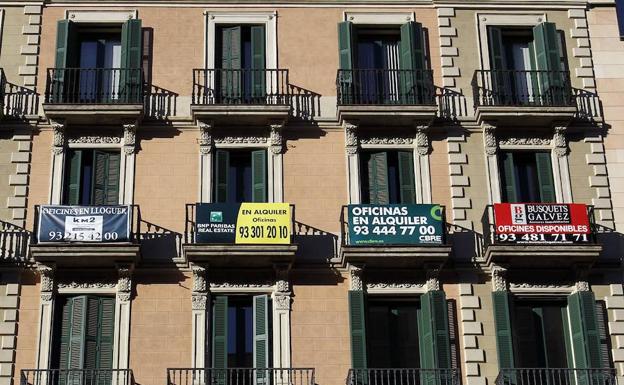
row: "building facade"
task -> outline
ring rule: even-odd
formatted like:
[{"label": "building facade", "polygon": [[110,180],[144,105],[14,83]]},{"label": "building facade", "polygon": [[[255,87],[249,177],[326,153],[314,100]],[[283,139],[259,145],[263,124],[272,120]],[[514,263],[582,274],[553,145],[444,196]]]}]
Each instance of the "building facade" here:
[{"label": "building facade", "polygon": [[256,2],[137,1],[132,2],[55,1],[2,4],[1,64],[6,78],[0,154],[2,239],[0,380],[7,384],[190,385],[198,384],[389,385],[418,384],[463,385],[613,384],[624,377],[624,299],[619,178],[622,146],[618,125],[621,48],[613,3],[588,1],[506,1]]}]

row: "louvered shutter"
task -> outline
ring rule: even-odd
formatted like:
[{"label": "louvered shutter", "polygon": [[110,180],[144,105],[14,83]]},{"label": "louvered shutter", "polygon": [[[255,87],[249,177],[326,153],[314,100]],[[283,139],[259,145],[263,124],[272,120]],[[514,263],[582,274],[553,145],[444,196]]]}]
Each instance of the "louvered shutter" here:
[{"label": "louvered shutter", "polygon": [[[99,324],[98,337],[98,369],[112,369],[113,365],[114,328],[115,299],[111,297],[102,297],[98,299],[99,301],[99,307],[98,320]],[[106,382],[101,380],[98,385],[107,385],[111,381]]]},{"label": "louvered shutter", "polygon": [[141,103],[142,89],[142,78],[141,74],[142,62],[142,23],[140,19],[130,19],[122,25],[121,61],[122,67],[120,77],[121,88],[119,98],[128,103]]},{"label": "louvered shutter", "polygon": [[268,368],[269,352],[269,332],[268,328],[269,306],[267,294],[253,297],[253,356],[253,367],[258,369],[255,380],[256,385],[261,385],[268,384],[269,378],[269,373],[265,370]]},{"label": "louvered shutter", "polygon": [[52,88],[51,101],[58,103],[67,102],[66,97],[65,90],[70,88],[66,81],[69,76],[67,69],[76,66],[76,41],[75,24],[69,20],[58,20],[57,25],[56,52],[55,63],[56,70],[54,73]]},{"label": "louvered shutter", "polygon": [[[490,77],[484,79],[485,87],[490,87],[492,92],[493,103],[498,105],[503,104],[507,104],[507,99],[510,95],[511,90],[509,87],[508,77],[506,71],[506,62],[504,54],[504,49],[502,39],[502,32],[500,28],[494,27],[488,27],[488,40],[490,72]],[[487,84],[488,80],[492,84]]]},{"label": "louvered shutter", "polygon": [[608,330],[608,319],[604,301],[596,301],[596,314],[598,330],[598,334],[600,339],[600,353],[602,368],[611,368],[611,364],[612,360],[610,354],[610,336]]},{"label": "louvered shutter", "polygon": [[97,205],[113,205],[119,203],[119,189],[120,167],[120,154],[111,152],[99,151],[94,151],[93,160],[93,181],[92,204]]},{"label": "louvered shutter", "polygon": [[400,203],[405,204],[416,204],[415,178],[413,153],[408,151],[398,151],[398,158],[399,179],[400,189]]},{"label": "louvered shutter", "polygon": [[[88,309],[87,298],[85,295],[68,299],[72,302],[71,323],[69,338],[69,349],[67,363],[67,369],[85,369],[85,347],[86,317]],[[67,385],[82,385],[83,379],[81,375],[74,372],[73,374],[69,373]]]},{"label": "louvered shutter", "polygon": [[365,319],[366,315],[365,304],[365,293],[362,291],[349,291],[350,330],[351,338],[351,349],[352,369],[363,369],[367,368],[366,339],[366,324]]},{"label": "louvered shutter", "polygon": [[388,172],[387,159],[387,152],[371,153],[368,163],[369,197],[371,204],[389,204]]},{"label": "louvered shutter", "polygon": [[512,334],[510,315],[510,304],[511,300],[508,293],[503,291],[492,292],[494,319],[497,347],[497,354],[500,369],[514,368],[514,358]]},{"label": "louvered shutter", "polygon": [[[64,370],[69,369],[70,355],[71,325],[73,301],[71,299],[67,299],[64,303],[61,309],[60,343],[59,352],[59,369]],[[68,375],[59,375],[59,385],[67,385],[68,381]]]},{"label": "louvered shutter", "polygon": [[261,103],[266,94],[266,83],[265,60],[265,26],[252,26],[251,28],[251,90],[253,98],[258,98],[257,102]]},{"label": "louvered shutter", "polygon": [[[217,369],[222,369],[227,367],[227,328],[228,296],[216,296],[214,301],[213,310],[213,317],[212,348],[212,366]],[[220,376],[219,377],[217,383],[221,385],[225,384],[225,378]]]},{"label": "louvered shutter", "polygon": [[266,150],[257,150],[252,152],[252,182],[253,190],[252,197],[253,202],[267,202],[267,169]]},{"label": "louvered shutter", "polygon": [[509,152],[500,152],[501,162],[501,170],[502,178],[501,182],[503,183],[502,189],[503,197],[503,202],[514,203],[518,201],[516,184],[515,171],[515,167],[513,153]]},{"label": "louvered shutter", "polygon": [[353,71],[355,66],[354,59],[354,42],[353,23],[347,21],[338,23],[339,69],[342,70],[339,79],[339,83],[341,99],[339,103],[344,104],[348,104],[352,103],[354,94]]},{"label": "louvered shutter", "polygon": [[68,162],[66,170],[65,197],[65,204],[72,205],[79,205],[81,201],[82,158],[83,152],[82,150],[70,150],[68,154]]},{"label": "louvered shutter", "polygon": [[214,201],[217,203],[224,203],[228,201],[228,197],[229,165],[229,152],[225,150],[217,150],[215,156],[216,158],[214,170],[214,185],[215,197]]},{"label": "louvered shutter", "polygon": [[550,153],[538,152],[535,155],[538,180],[541,202],[544,203],[553,203],[556,201],[553,177],[553,171]]},{"label": "louvered shutter", "polygon": [[559,39],[555,24],[550,22],[543,22],[533,27],[533,47],[535,58],[535,65],[537,70],[545,72],[540,72],[539,79],[540,91],[543,102],[558,105],[562,104],[565,100],[564,89],[564,80],[561,71],[561,65],[559,49]]},{"label": "louvered shutter", "polygon": [[421,23],[411,21],[400,26],[399,63],[400,72],[399,81],[400,85],[401,101],[406,104],[422,104],[429,101],[424,97],[431,91],[425,87],[424,71],[426,68],[424,35]]},{"label": "louvered shutter", "polygon": [[600,338],[596,313],[596,302],[593,292],[585,291],[581,292],[577,292],[568,296],[568,306],[572,338],[572,345],[575,361],[575,367],[580,369],[589,368],[602,368]]},{"label": "louvered shutter", "polygon": [[236,102],[241,95],[241,78],[242,58],[241,26],[222,28],[221,63],[221,67],[223,70],[221,76],[221,95],[226,103],[231,103]]},{"label": "louvered shutter", "polygon": [[[451,368],[451,358],[447,304],[444,291],[439,290],[427,292],[420,297],[421,307],[420,315],[421,315],[419,335],[419,344],[421,347],[421,368],[426,369],[447,369]],[[436,377],[431,371],[430,375],[425,376],[426,383],[435,383]]]},{"label": "louvered shutter", "polygon": [[[86,299],[87,313],[85,323],[85,329],[84,350],[85,362],[84,369],[99,369],[98,354],[98,340],[100,327],[99,322],[100,302],[98,297],[91,296],[87,296]],[[88,382],[90,383],[94,382],[95,378],[89,380]]]},{"label": "louvered shutter", "polygon": [[106,185],[105,204],[110,205],[115,205],[119,203],[119,195],[120,173],[120,158],[121,156],[119,152],[112,152],[108,154],[108,164]]}]

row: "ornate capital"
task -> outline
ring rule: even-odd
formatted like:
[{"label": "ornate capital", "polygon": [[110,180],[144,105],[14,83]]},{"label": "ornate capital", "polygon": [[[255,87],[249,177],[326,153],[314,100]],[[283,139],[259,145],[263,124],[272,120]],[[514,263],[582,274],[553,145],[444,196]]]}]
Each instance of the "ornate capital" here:
[{"label": "ornate capital", "polygon": [[195,310],[206,310],[206,308],[208,296],[206,293],[193,293],[192,296],[192,309]]},{"label": "ornate capital", "polygon": [[349,265],[350,290],[357,291],[363,291],[363,280],[362,282],[363,269],[361,266]]},{"label": "ornate capital", "polygon": [[426,266],[426,278],[427,276],[426,285],[426,291],[435,291],[440,290],[439,275],[441,268],[438,264],[434,266]]},{"label": "ornate capital", "polygon": [[273,154],[280,154],[283,150],[283,139],[282,132],[284,125],[283,120],[278,122],[274,122],[270,124],[270,134],[269,138],[270,142],[270,149]]},{"label": "ornate capital", "polygon": [[134,122],[123,124],[123,139],[124,153],[127,155],[131,155],[135,152],[136,148],[136,132],[137,124],[138,123]]},{"label": "ornate capital", "polygon": [[427,133],[429,126],[417,126],[416,129],[416,137],[415,137],[417,153],[423,156],[429,154],[429,139]]},{"label": "ornate capital", "polygon": [[212,138],[212,130],[213,126],[212,122],[200,121],[198,123],[200,134],[198,141],[200,148],[200,153],[204,155],[209,154],[212,150],[213,143]]},{"label": "ornate capital", "polygon": [[566,136],[565,135],[568,126],[562,125],[558,125],[554,127],[553,141],[552,139],[553,149],[554,153],[559,157],[562,157],[566,156],[568,152]]},{"label": "ornate capital", "polygon": [[192,290],[194,295],[200,293],[207,293],[206,273],[206,269],[201,266],[193,264],[192,268],[193,280],[193,286]]},{"label": "ornate capital", "polygon": [[56,269],[54,265],[48,265],[38,264],[37,267],[40,277],[40,286],[41,296],[42,300],[51,300],[55,287],[55,282],[54,278]]},{"label": "ornate capital", "polygon": [[59,155],[63,153],[66,142],[65,127],[66,127],[64,121],[52,121],[51,123],[53,130],[53,146],[52,150],[55,155]]},{"label": "ornate capital", "polygon": [[497,151],[497,142],[495,132],[495,127],[489,124],[482,124],[483,129],[484,141],[485,151],[487,155],[495,155]]},{"label": "ornate capital", "polygon": [[578,266],[575,271],[576,276],[576,280],[574,286],[574,292],[586,291],[590,291],[589,283],[587,277],[589,273],[589,268],[586,266]]},{"label": "ornate capital", "polygon": [[117,270],[118,270],[117,293],[117,298],[121,301],[129,301],[131,296],[132,283],[131,279],[133,267],[131,266],[118,266]]},{"label": "ornate capital", "polygon": [[347,154],[352,155],[357,154],[358,142],[357,129],[357,125],[351,123],[345,122],[343,126],[345,131],[345,143]]},{"label": "ornate capital", "polygon": [[273,296],[273,303],[275,307],[276,310],[283,310],[290,311],[291,309],[291,299],[290,295],[284,294],[277,294]]},{"label": "ornate capital", "polygon": [[283,266],[275,266],[276,275],[275,292],[284,294],[290,293],[289,270],[289,266]]},{"label": "ornate capital", "polygon": [[500,266],[493,266],[491,270],[492,279],[493,291],[507,291],[508,287],[507,286],[507,269]]}]

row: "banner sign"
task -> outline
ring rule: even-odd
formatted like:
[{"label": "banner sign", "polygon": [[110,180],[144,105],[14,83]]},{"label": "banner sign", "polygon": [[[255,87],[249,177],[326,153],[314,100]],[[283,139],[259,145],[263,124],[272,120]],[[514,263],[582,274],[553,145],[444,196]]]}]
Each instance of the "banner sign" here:
[{"label": "banner sign", "polygon": [[501,203],[494,205],[494,213],[496,226],[495,231],[497,241],[515,243],[582,243],[589,242],[589,235],[591,231],[586,204],[552,204],[530,203]]},{"label": "banner sign", "polygon": [[39,243],[58,242],[130,242],[131,211],[130,206],[74,206],[44,205],[40,207],[37,238]]},{"label": "banner sign", "polygon": [[356,245],[441,245],[444,241],[444,226],[441,206],[429,204],[411,205],[391,204],[387,205],[348,205],[349,245]]},{"label": "banner sign", "polygon": [[291,244],[291,209],[289,203],[240,203],[236,204],[216,203],[212,204],[202,203],[196,203],[195,242],[213,244]]}]

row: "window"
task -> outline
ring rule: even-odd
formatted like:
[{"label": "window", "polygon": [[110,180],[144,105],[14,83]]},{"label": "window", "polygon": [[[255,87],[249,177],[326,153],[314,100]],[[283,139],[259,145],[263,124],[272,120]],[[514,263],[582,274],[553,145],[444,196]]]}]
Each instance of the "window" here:
[{"label": "window", "polygon": [[379,152],[362,152],[360,158],[360,169],[361,191],[362,203],[379,204],[412,204],[416,202],[414,168],[413,155],[412,151],[383,151]]},{"label": "window", "polygon": [[[55,329],[53,347],[53,367],[61,369],[112,369],[113,363],[113,344],[115,300],[111,297],[90,296],[58,297],[56,315],[54,325]],[[111,384],[111,372],[97,373],[92,372],[78,373],[66,372],[59,377],[59,385],[79,385],[85,383],[103,385]]]},{"label": "window", "polygon": [[270,368],[271,336],[272,332],[270,323],[271,315],[271,304],[267,295],[249,296],[215,296],[213,303],[212,340],[212,364],[214,368]]},{"label": "window", "polygon": [[266,150],[217,150],[214,171],[214,194],[216,203],[264,202],[267,202],[267,167]]},{"label": "window", "polygon": [[519,151],[512,152],[506,151],[500,151],[499,168],[501,179],[502,200],[509,203],[524,202],[529,202],[552,203],[556,201],[553,177],[553,171],[550,152],[541,152]]},{"label": "window", "polygon": [[71,149],[67,152],[66,160],[63,203],[69,205],[114,205],[119,203],[120,159],[120,151],[82,149]]}]

